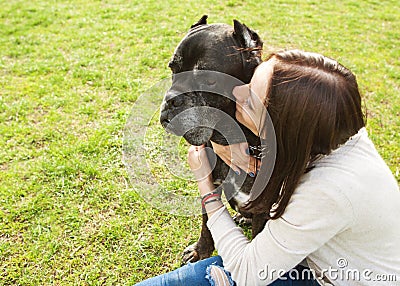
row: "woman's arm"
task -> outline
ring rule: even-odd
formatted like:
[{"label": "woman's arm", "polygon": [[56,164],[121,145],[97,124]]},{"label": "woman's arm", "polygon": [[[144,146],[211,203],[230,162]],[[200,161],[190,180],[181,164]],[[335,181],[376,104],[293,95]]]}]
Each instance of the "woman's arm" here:
[{"label": "woman's arm", "polygon": [[[205,206],[209,219],[207,224],[215,241],[216,247],[224,262],[224,267],[231,272],[233,279],[240,285],[267,285],[294,267],[310,254],[318,249],[335,235],[346,228],[350,223],[353,217],[352,208],[348,200],[340,191],[325,181],[315,181],[304,183],[297,188],[290,201],[283,216],[275,220],[269,220],[262,231],[250,242],[241,229],[236,225],[221,201],[216,201]],[[200,193],[203,196],[213,191],[213,187],[210,168],[204,147],[196,147],[192,146],[189,150],[188,162],[198,182]]]},{"label": "woman's arm", "polygon": [[234,222],[226,209],[220,209],[211,216],[207,224],[215,242],[216,247],[224,262],[224,266],[231,274],[238,285],[267,285],[294,267],[310,254],[318,249],[338,233],[350,225],[353,215],[351,206],[347,198],[339,191],[325,182],[318,184],[305,184],[297,189],[283,216],[275,220],[269,220],[260,234],[250,241],[244,235],[242,231]]}]

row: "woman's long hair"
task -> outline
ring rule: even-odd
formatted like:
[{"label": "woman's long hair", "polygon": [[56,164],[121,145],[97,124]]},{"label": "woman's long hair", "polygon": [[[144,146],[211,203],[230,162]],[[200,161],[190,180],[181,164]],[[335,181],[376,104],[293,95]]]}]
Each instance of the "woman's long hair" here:
[{"label": "woman's long hair", "polygon": [[246,209],[256,213],[266,212],[272,220],[279,218],[284,212],[286,207],[302,176],[320,155],[326,155],[344,143],[361,128],[365,126],[364,117],[361,106],[361,98],[356,79],[352,72],[336,61],[318,54],[293,50],[273,54],[269,57],[275,62],[271,81],[267,96],[267,109],[275,130],[277,154],[274,169],[265,190],[254,200],[250,199]]}]

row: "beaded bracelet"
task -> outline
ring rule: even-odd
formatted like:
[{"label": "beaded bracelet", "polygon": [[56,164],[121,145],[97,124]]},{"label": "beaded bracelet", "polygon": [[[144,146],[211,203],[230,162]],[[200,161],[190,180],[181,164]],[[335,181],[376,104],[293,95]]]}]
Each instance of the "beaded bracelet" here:
[{"label": "beaded bracelet", "polygon": [[219,195],[220,195],[222,194],[218,191],[214,191],[207,193],[201,197],[201,199],[202,201],[208,197],[208,196],[216,194]]},{"label": "beaded bracelet", "polygon": [[218,201],[222,201],[221,198],[216,198],[214,199],[205,201],[204,204],[205,205],[206,205],[210,203]]},{"label": "beaded bracelet", "polygon": [[201,204],[203,209],[205,209],[205,204],[207,204],[207,201],[212,198],[215,197],[216,197],[216,199],[212,201],[219,200],[221,200],[221,194],[219,192],[215,191],[212,192],[208,193],[205,195],[201,197]]}]

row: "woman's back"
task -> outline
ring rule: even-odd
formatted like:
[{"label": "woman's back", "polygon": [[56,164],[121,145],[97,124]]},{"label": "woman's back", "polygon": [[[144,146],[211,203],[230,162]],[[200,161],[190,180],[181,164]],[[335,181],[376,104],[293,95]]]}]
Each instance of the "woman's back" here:
[{"label": "woman's back", "polygon": [[[313,268],[315,262],[322,269],[332,269],[331,278],[346,280],[354,280],[354,282],[372,279],[378,280],[381,275],[397,275],[397,280],[400,280],[400,219],[400,194],[398,185],[391,172],[368,137],[365,128],[362,128],[357,135],[353,136],[347,143],[315,163],[315,167],[306,176],[291,200],[298,200],[297,192],[303,193],[311,189],[316,194],[308,194],[307,197],[314,195],[314,203],[320,203],[317,185],[321,187],[320,191],[324,193],[323,198],[329,198],[336,201],[340,208],[332,209],[336,204],[327,204],[327,221],[319,223],[334,224],[339,220],[342,227],[327,243],[309,255],[309,265]],[[381,281],[382,285],[388,285],[386,281]],[[374,285],[378,285],[380,281],[376,281]],[[395,281],[391,285],[397,285]]]}]

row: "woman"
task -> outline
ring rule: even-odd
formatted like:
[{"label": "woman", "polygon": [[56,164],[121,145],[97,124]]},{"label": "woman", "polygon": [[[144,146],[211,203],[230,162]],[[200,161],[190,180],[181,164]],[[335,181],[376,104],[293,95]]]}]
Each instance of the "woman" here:
[{"label": "woman", "polygon": [[[322,285],[400,285],[400,194],[397,182],[369,139],[365,129],[360,96],[355,76],[347,69],[335,61],[318,54],[302,52],[297,50],[273,54],[257,68],[249,85],[235,87],[233,94],[237,101],[236,118],[257,135],[264,137],[272,133],[265,129],[266,107],[275,131],[277,152],[274,169],[265,189],[259,196],[251,197],[245,208],[254,212],[269,214],[269,218],[262,232],[250,242],[235,224],[214,189],[211,172],[203,146],[189,148],[188,162],[198,181],[203,206],[209,217],[208,226],[213,236],[219,256],[185,266],[173,272],[144,281],[137,285],[235,285],[317,285],[316,281]],[[213,144],[216,153],[235,170],[243,169],[249,172],[255,169],[246,168],[249,157],[242,152],[243,143],[226,147]],[[310,269],[299,265],[305,259]]]}]

